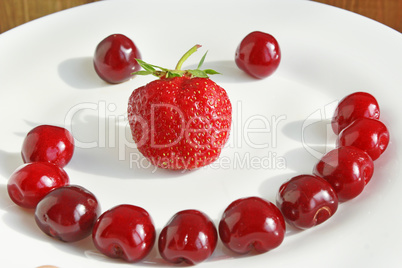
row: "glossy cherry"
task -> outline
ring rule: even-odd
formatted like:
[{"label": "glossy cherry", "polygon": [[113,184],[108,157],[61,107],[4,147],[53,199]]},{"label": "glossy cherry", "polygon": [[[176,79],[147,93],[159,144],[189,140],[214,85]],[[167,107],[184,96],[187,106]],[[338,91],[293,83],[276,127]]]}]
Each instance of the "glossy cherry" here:
[{"label": "glossy cherry", "polygon": [[66,129],[61,127],[49,125],[40,125],[31,130],[24,139],[21,153],[24,163],[37,162],[48,162],[63,167],[69,163],[73,155],[74,149],[74,139],[70,132]]},{"label": "glossy cherry", "polygon": [[225,210],[219,224],[219,233],[221,240],[226,247],[235,252],[241,254],[247,253],[254,249],[259,253],[263,253],[278,247],[282,242],[284,238],[286,229],[285,221],[280,211],[275,205],[268,201],[258,197],[250,197],[236,200],[229,205]]},{"label": "glossy cherry", "polygon": [[212,255],[216,247],[218,236],[216,228],[211,219],[205,214],[197,210],[185,210],[177,213],[173,216],[163,229],[159,236],[158,247],[160,255],[167,261],[173,263],[179,263],[184,262],[193,265],[202,262]]},{"label": "glossy cherry", "polygon": [[377,101],[374,96],[368,93],[364,92],[355,92],[343,98],[338,104],[333,117],[331,124],[333,130],[335,134],[339,134],[342,130],[354,121],[359,118],[366,118],[379,119],[380,115],[380,109]]},{"label": "glossy cherry", "polygon": [[119,205],[103,213],[98,219],[93,229],[92,236],[94,244],[100,252],[112,258],[121,258],[128,262],[136,262],[146,257],[153,247],[156,237],[155,228],[152,219],[147,211],[140,207],[129,205]]},{"label": "glossy cherry", "polygon": [[320,177],[322,177],[330,183],[337,194],[339,201],[346,201],[356,197],[362,192],[365,186],[370,180],[374,171],[374,163],[368,154],[362,150],[355,147],[346,146],[337,148],[325,154],[315,166],[313,173]]},{"label": "glossy cherry", "polygon": [[337,139],[337,147],[344,146],[353,146],[358,148],[368,153],[373,161],[379,158],[381,154],[385,151],[388,146],[389,142],[390,136],[389,132],[385,124],[380,121],[375,119],[365,118],[360,118],[355,120],[340,133]]},{"label": "glossy cherry", "polygon": [[72,242],[80,240],[90,235],[93,227],[100,213],[100,207],[96,198],[91,192],[82,187],[73,185],[56,188],[43,198],[37,205],[35,213],[35,219],[38,226],[45,234],[65,242]]},{"label": "glossy cherry", "polygon": [[281,58],[281,53],[279,45],[276,39],[270,34],[258,31],[255,31],[248,34],[241,42],[238,46],[235,55],[235,62],[239,68],[248,74],[256,78],[261,79],[270,76],[278,68]]},{"label": "glossy cherry", "polygon": [[277,195],[277,205],[287,222],[297,228],[306,229],[321,224],[332,216],[336,211],[338,207],[338,198],[332,186],[325,179],[312,175],[299,175],[282,184]]},{"label": "glossy cherry", "polygon": [[140,53],[133,41],[125,35],[119,34],[113,34],[102,40],[96,47],[93,61],[95,70],[100,77],[106,82],[114,84],[123,82],[133,77],[132,73],[140,70],[140,66],[136,60],[137,59],[141,59]]},{"label": "glossy cherry", "polygon": [[22,207],[27,208],[35,208],[40,200],[51,191],[56,188],[70,184],[69,183],[69,178],[67,174],[63,169],[56,165],[45,162],[36,162],[32,163],[28,163],[21,166],[13,172],[7,184],[8,193],[13,202]]}]

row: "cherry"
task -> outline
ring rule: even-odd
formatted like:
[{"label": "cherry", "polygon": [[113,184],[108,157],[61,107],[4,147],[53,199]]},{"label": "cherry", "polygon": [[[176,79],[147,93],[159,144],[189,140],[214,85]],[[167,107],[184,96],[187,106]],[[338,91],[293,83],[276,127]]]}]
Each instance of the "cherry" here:
[{"label": "cherry", "polygon": [[216,247],[218,236],[216,228],[211,219],[205,214],[197,210],[185,210],[177,213],[170,219],[159,235],[158,248],[161,255],[166,261],[173,263],[179,263],[184,262],[193,265],[201,262],[211,256]]},{"label": "cherry", "polygon": [[63,169],[56,165],[45,162],[36,162],[34,163],[28,163],[21,166],[16,170],[14,171],[9,180],[7,185],[8,193],[13,202],[22,207],[27,208],[35,208],[40,200],[51,191],[56,188],[69,184],[69,178],[67,174]]},{"label": "cherry", "polygon": [[323,156],[319,162],[315,165],[313,173],[320,177],[322,177],[330,183],[337,194],[339,201],[347,201],[359,195],[363,190],[365,186],[370,180],[373,174],[374,168],[373,161],[367,153],[357,148],[349,146],[344,147],[340,147],[329,152]]},{"label": "cherry", "polygon": [[332,186],[325,179],[312,175],[299,175],[282,184],[277,195],[277,205],[283,214],[286,222],[295,227],[302,229],[306,229],[320,224],[327,220],[336,212],[338,205],[338,198]]},{"label": "cherry", "polygon": [[27,135],[24,140],[21,153],[24,163],[37,162],[48,162],[63,167],[68,164],[72,157],[74,150],[74,139],[70,132],[66,129],[61,127],[49,125],[40,125],[31,130]]},{"label": "cherry", "polygon": [[95,70],[100,77],[105,81],[112,84],[120,83],[128,80],[133,76],[132,73],[137,71],[141,68],[136,59],[141,59],[140,53],[133,41],[124,35],[120,34],[114,34],[105,38],[97,45],[93,60]]},{"label": "cherry", "polygon": [[136,262],[146,257],[151,250],[154,244],[156,236],[155,229],[151,218],[147,211],[139,207],[131,205],[119,205],[103,213],[98,219],[93,229],[92,236],[94,244],[100,252],[112,258],[121,258],[128,262]]},{"label": "cherry", "polygon": [[90,235],[93,227],[100,213],[100,207],[96,198],[91,192],[82,187],[73,185],[69,185],[58,188],[52,191],[43,198],[37,205],[35,213],[35,219],[38,226],[45,234],[65,242],[72,242],[80,240]]},{"label": "cherry", "polygon": [[238,46],[235,55],[235,61],[238,67],[248,74],[256,78],[261,79],[269,76],[278,68],[281,58],[281,54],[279,45],[276,39],[270,34],[258,31],[255,31],[248,34],[241,42]]},{"label": "cherry", "polygon": [[352,146],[356,147],[365,151],[369,154],[373,161],[379,158],[381,154],[385,151],[389,143],[389,132],[386,126],[380,121],[375,119],[365,118],[360,118],[355,120],[340,133],[337,139],[337,147],[344,146]]},{"label": "cherry", "polygon": [[366,118],[379,119],[380,115],[380,111],[379,106],[376,99],[371,94],[364,92],[355,92],[343,98],[339,103],[335,111],[332,121],[332,128],[335,134],[339,134],[344,128],[357,119],[362,117]]},{"label": "cherry", "polygon": [[254,248],[258,253],[263,253],[278,247],[282,242],[284,238],[286,229],[285,221],[280,211],[275,205],[270,202],[258,197],[250,197],[236,200],[227,207],[223,214],[219,224],[219,233],[221,240],[225,246],[236,253],[243,254],[250,252]]}]

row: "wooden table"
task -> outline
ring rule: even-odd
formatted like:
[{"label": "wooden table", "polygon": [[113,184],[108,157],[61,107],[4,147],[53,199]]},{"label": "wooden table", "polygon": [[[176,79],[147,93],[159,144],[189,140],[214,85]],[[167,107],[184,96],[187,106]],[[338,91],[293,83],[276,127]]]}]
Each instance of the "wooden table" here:
[{"label": "wooden table", "polygon": [[314,0],[317,2],[328,4],[354,12],[375,20],[392,28],[402,33],[402,0]]},{"label": "wooden table", "polygon": [[[97,1],[95,0],[0,0],[0,33],[8,30],[19,25],[42,16],[71,7]],[[380,22],[402,33],[402,0],[315,0],[315,1],[339,7],[368,17]]]}]

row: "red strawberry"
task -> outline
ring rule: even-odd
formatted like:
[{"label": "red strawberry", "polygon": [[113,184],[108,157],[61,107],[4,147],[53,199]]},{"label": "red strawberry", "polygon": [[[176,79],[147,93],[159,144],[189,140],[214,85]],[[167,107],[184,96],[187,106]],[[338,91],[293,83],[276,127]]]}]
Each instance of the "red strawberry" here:
[{"label": "red strawberry", "polygon": [[203,56],[197,69],[181,71],[181,66],[186,59],[201,46],[197,45],[192,48],[182,57],[174,70],[170,70],[146,63],[141,60],[137,60],[144,69],[135,74],[152,74],[160,78],[133,91],[129,99],[128,110],[128,118],[133,138],[137,145],[138,150],[154,165],[163,168],[177,170],[198,168],[212,163],[219,157],[222,148],[227,141],[230,133],[232,108],[231,103],[225,90],[208,78],[208,74],[217,74],[215,70],[199,70],[206,56]]}]

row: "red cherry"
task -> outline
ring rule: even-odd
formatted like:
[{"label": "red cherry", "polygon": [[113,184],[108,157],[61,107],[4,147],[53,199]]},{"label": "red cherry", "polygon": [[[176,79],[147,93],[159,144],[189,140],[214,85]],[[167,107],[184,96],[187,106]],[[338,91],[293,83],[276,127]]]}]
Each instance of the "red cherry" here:
[{"label": "red cherry", "polygon": [[322,177],[330,183],[337,194],[339,201],[346,201],[359,195],[363,190],[365,186],[370,180],[373,174],[374,168],[373,161],[367,153],[355,147],[348,146],[346,147],[341,147],[333,150],[324,155],[319,162],[315,165],[313,173],[320,177]]},{"label": "red cherry", "polygon": [[335,134],[339,134],[344,128],[357,119],[362,117],[366,118],[379,119],[380,115],[380,111],[379,106],[376,99],[371,94],[364,92],[356,92],[347,96],[340,101],[335,111],[332,121],[332,128]]},{"label": "red cherry", "polygon": [[39,202],[36,208],[35,215],[35,219],[38,226],[43,232],[50,236],[66,242],[72,242],[80,240],[90,235],[93,227],[100,213],[100,207],[97,200],[94,195],[83,187],[72,185],[71,185],[58,188],[52,191]]},{"label": "red cherry", "polygon": [[100,77],[106,82],[114,84],[123,82],[128,80],[133,76],[132,73],[137,71],[141,68],[136,59],[141,59],[140,53],[133,41],[124,35],[120,34],[113,34],[102,40],[97,46],[95,52],[93,61],[95,70]]},{"label": "red cherry", "polygon": [[258,253],[263,253],[278,247],[282,242],[284,238],[286,229],[285,221],[280,211],[275,205],[270,202],[258,197],[250,197],[236,200],[227,207],[223,214],[219,224],[219,234],[222,241],[225,246],[236,253],[243,254],[250,252],[254,248]]},{"label": "red cherry", "polygon": [[235,55],[235,62],[239,68],[248,74],[256,78],[261,79],[269,76],[278,68],[281,58],[281,54],[279,45],[276,39],[270,34],[258,31],[254,31],[247,35],[241,42],[237,48]]},{"label": "red cherry", "polygon": [[7,188],[8,189],[8,193],[13,202],[22,207],[27,208],[35,208],[40,200],[51,191],[56,188],[67,185],[69,182],[69,178],[67,174],[63,169],[56,165],[44,162],[36,162],[22,165],[18,169],[14,171],[9,180]]},{"label": "red cherry", "polygon": [[48,162],[63,167],[68,164],[72,157],[74,150],[74,140],[72,135],[67,129],[60,127],[48,125],[40,125],[31,130],[27,135],[24,140],[21,153],[24,163],[37,162]]},{"label": "red cherry", "polygon": [[212,255],[216,247],[218,237],[216,227],[210,218],[205,214],[196,210],[185,210],[177,213],[173,216],[161,232],[159,237],[158,248],[161,255],[166,261],[173,263],[179,263],[183,262],[193,265],[203,261]]},{"label": "red cherry", "polygon": [[154,244],[156,236],[154,226],[151,218],[147,211],[139,207],[131,205],[119,205],[103,213],[97,221],[93,229],[92,236],[94,244],[100,252],[112,258],[121,258],[128,262],[136,262],[146,257],[151,250]]},{"label": "red cherry", "polygon": [[328,182],[322,178],[311,175],[300,175],[295,177],[294,177],[287,182],[281,185],[277,198],[277,204],[285,219],[289,224],[301,229],[306,229],[320,224],[327,220],[336,212],[338,205],[338,199],[336,193]]},{"label": "red cherry", "polygon": [[353,146],[358,148],[368,153],[373,161],[379,158],[381,154],[385,151],[389,143],[390,136],[387,128],[381,121],[374,119],[365,118],[361,118],[356,120],[344,129],[342,131],[339,135],[337,139],[337,147],[344,146]]}]

